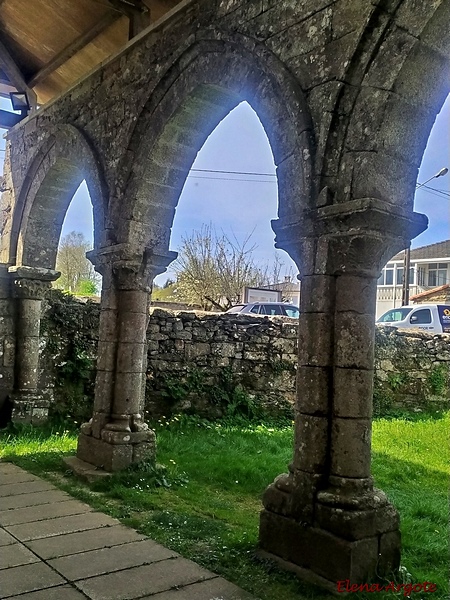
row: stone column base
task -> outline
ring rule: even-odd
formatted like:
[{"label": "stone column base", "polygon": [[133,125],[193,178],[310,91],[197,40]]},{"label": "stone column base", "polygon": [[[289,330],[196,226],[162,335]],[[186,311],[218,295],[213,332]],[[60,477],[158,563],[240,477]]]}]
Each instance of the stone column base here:
[{"label": "stone column base", "polygon": [[13,406],[11,419],[13,423],[18,423],[38,425],[46,422],[48,418],[50,399],[43,394],[35,390],[31,391],[25,390],[20,390],[15,392],[11,395],[11,399]]},{"label": "stone column base", "polygon": [[96,467],[112,472],[125,469],[134,463],[140,462],[143,460],[151,460],[155,458],[156,450],[155,433],[150,430],[139,432],[119,432],[103,430],[101,439],[82,433],[78,437],[77,458]]},{"label": "stone column base", "polygon": [[348,580],[352,583],[368,583],[376,577],[386,575],[397,570],[400,564],[400,533],[398,529],[398,514],[389,504],[389,511],[383,515],[374,516],[375,511],[360,511],[373,514],[358,515],[356,519],[362,526],[355,540],[355,527],[350,527],[348,532],[345,531],[345,523],[353,520],[353,515],[346,519],[347,511],[340,509],[336,512],[336,522],[339,522],[340,533],[330,532],[318,524],[310,525],[266,510],[262,511],[260,521],[260,546],[264,556],[272,558],[283,568],[293,571],[302,579],[333,591],[337,592],[337,582]]}]

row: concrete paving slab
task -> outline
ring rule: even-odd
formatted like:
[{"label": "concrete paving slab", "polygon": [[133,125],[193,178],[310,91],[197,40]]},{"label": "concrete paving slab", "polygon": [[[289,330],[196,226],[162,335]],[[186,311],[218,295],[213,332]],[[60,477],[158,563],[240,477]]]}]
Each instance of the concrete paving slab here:
[{"label": "concrete paving slab", "polygon": [[88,505],[75,500],[70,500],[62,502],[22,508],[0,511],[0,525],[7,526],[40,521],[57,517],[81,514],[88,512],[93,512],[93,509]]},{"label": "concrete paving slab", "polygon": [[76,515],[52,518],[46,520],[9,526],[4,528],[21,541],[26,541],[76,532],[103,527],[111,526],[119,524],[119,521],[101,513],[94,512]]},{"label": "concrete paving slab", "polygon": [[33,481],[20,483],[14,483],[0,486],[0,497],[15,496],[15,495],[28,494],[33,492],[37,492],[51,490],[56,489],[51,484],[42,480]]},{"label": "concrete paving slab", "polygon": [[61,576],[44,563],[40,562],[32,564],[19,566],[0,571],[0,582],[1,598],[6,598],[28,592],[66,583]]},{"label": "concrete paving slab", "polygon": [[8,533],[2,529],[0,529],[0,546],[4,546],[12,544],[17,543],[17,540],[12,536]]},{"label": "concrete paving slab", "polygon": [[142,600],[234,600],[258,600],[257,598],[248,593],[222,578],[218,577],[206,581],[195,583],[179,589],[175,589],[140,599]]},{"label": "concrete paving slab", "polygon": [[[31,563],[38,562],[39,558],[24,546],[20,542],[2,547],[0,553],[0,570]],[[0,594],[2,593],[0,588]]]},{"label": "concrete paving slab", "polygon": [[49,565],[70,581],[99,575],[168,559],[178,557],[179,555],[149,539],[130,543],[59,558],[49,561]]},{"label": "concrete paving slab", "polygon": [[21,595],[19,600],[86,600],[86,596],[74,588],[69,585],[64,586],[59,586],[39,591],[28,593]]},{"label": "concrete paving slab", "polygon": [[185,559],[106,515],[94,511],[87,505],[54,488],[51,484],[30,476],[15,465],[0,463],[0,511],[0,598],[24,600],[131,600],[137,599],[170,600],[257,600],[251,595],[196,564]]},{"label": "concrete paving slab", "polygon": [[0,498],[0,510],[5,510],[47,504],[67,501],[73,499],[70,495],[55,489],[48,491],[38,492],[5,497]]},{"label": "concrete paving slab", "polygon": [[15,483],[20,483],[32,481],[39,481],[39,478],[22,470],[18,472],[9,473],[0,475],[0,486]]},{"label": "concrete paving slab", "polygon": [[24,472],[21,468],[17,466],[12,463],[4,462],[0,461],[0,478],[2,474],[6,474]]},{"label": "concrete paving slab", "polygon": [[101,548],[113,546],[126,543],[145,539],[145,536],[139,534],[135,531],[122,525],[107,527],[47,538],[26,542],[25,545],[42,558],[46,560]]},{"label": "concrete paving slab", "polygon": [[116,572],[76,582],[76,586],[92,600],[132,600],[171,589],[176,586],[181,586],[215,577],[214,574],[186,559],[180,557]]}]

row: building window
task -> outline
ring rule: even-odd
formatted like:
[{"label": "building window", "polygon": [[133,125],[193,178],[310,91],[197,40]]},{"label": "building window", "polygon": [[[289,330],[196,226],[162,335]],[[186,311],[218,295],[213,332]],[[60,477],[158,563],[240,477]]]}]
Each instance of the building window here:
[{"label": "building window", "polygon": [[447,263],[430,263],[428,271],[428,286],[435,287],[443,285],[447,283]]},{"label": "building window", "polygon": [[381,273],[377,283],[379,285],[390,285],[392,286],[394,282],[394,264],[390,263],[386,265]]},{"label": "building window", "polygon": [[[403,283],[403,278],[404,268],[402,267],[397,267],[396,272],[396,279],[397,285],[402,285]],[[409,274],[409,284],[412,285],[414,284],[414,277],[415,265],[411,263]]]}]

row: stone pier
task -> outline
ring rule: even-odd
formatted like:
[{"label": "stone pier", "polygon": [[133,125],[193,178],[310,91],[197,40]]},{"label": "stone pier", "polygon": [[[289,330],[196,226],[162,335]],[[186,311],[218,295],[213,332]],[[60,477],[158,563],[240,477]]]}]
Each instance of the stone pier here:
[{"label": "stone pier", "polygon": [[49,269],[21,266],[12,266],[8,270],[13,282],[13,295],[16,313],[16,373],[12,401],[13,405],[12,418],[13,422],[31,423],[35,424],[46,420],[48,415],[48,401],[38,389],[39,369],[40,327],[42,301],[52,282],[58,278],[60,273]]},{"label": "stone pier", "polygon": [[[295,430],[294,456],[288,473],[278,476],[264,494],[260,526],[260,544],[264,553],[304,578],[336,591],[336,581],[348,579],[355,584],[398,569],[400,559],[399,515],[382,491],[374,488],[371,472],[371,425],[373,384],[376,283],[382,265],[403,243],[397,232],[407,235],[423,226],[423,220],[418,216],[410,221],[399,215],[389,224],[380,204],[361,201],[352,207],[361,209],[350,215],[344,207],[322,210],[313,224],[305,220],[302,230],[316,232],[318,236],[300,239],[298,252],[291,250],[301,268],[302,286],[299,326],[299,362]],[[280,247],[295,245],[292,232],[288,242],[281,225],[276,236]]]},{"label": "stone pier", "polygon": [[85,471],[88,465],[111,472],[123,469],[131,464],[155,457],[155,434],[143,420],[145,378],[147,363],[147,340],[146,335],[149,316],[150,295],[153,278],[158,274],[164,272],[167,266],[175,257],[175,253],[159,256],[144,253],[144,256],[127,256],[123,248],[112,246],[98,253],[93,252],[89,255],[96,268],[103,276],[97,371],[93,418],[81,426],[76,459],[69,459],[68,463],[74,470]]}]

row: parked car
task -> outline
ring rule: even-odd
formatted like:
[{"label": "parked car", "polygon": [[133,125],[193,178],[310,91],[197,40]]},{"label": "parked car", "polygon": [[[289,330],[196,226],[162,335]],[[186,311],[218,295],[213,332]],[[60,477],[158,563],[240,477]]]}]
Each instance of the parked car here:
[{"label": "parked car", "polygon": [[286,316],[292,318],[299,318],[299,308],[293,304],[278,302],[253,302],[255,303],[239,304],[226,311],[226,313],[249,313],[272,316]]},{"label": "parked car", "polygon": [[450,333],[450,305],[438,304],[418,304],[420,305],[403,306],[389,310],[385,313],[376,321],[377,325],[388,326],[403,329],[418,329],[433,333]]}]

